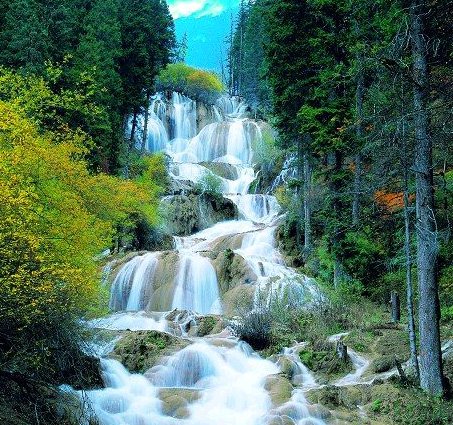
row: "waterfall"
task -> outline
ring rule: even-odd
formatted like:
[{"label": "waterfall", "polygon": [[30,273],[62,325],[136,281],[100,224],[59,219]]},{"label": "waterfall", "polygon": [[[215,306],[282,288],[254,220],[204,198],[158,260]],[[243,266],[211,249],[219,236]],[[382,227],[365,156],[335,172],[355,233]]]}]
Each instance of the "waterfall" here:
[{"label": "waterfall", "polygon": [[172,102],[173,112],[170,118],[172,131],[171,135],[173,139],[188,139],[194,137],[196,133],[196,102],[188,98],[177,92],[173,92],[172,97]]},{"label": "waterfall", "polygon": [[[115,314],[91,323],[93,327],[114,330],[155,330],[178,333],[189,339],[192,344],[161,359],[143,375],[130,374],[117,360],[105,359],[101,361],[106,388],[87,393],[101,425],[268,425],[272,423],[305,424],[325,424],[322,420],[311,415],[303,392],[317,385],[309,371],[299,360],[297,346],[286,350],[283,355],[292,360],[297,371],[293,383],[300,385],[286,401],[277,406],[273,404],[268,386],[280,371],[279,365],[260,358],[247,344],[228,337],[229,331],[205,338],[189,338],[188,325],[201,315],[222,314],[230,281],[220,289],[218,283],[230,278],[227,274],[217,276],[223,253],[229,262],[241,259],[239,273],[246,272],[251,276],[244,285],[252,288],[249,296],[256,310],[277,300],[287,308],[303,304],[311,290],[311,282],[286,265],[278,249],[277,230],[280,219],[280,205],[273,195],[248,193],[257,176],[254,169],[254,149],[262,140],[262,125],[248,118],[248,107],[239,97],[222,96],[210,109],[213,119],[197,134],[197,103],[177,92],[168,96],[158,93],[152,99],[148,113],[147,139],[144,148],[150,152],[165,152],[170,158],[169,177],[191,195],[192,188],[208,176],[220,182],[223,197],[236,205],[241,219],[219,222],[208,228],[192,235],[174,238],[174,250],[136,255],[117,269],[111,267],[111,273],[117,273],[111,287],[110,308]],[[276,179],[275,186],[292,177],[292,163],[289,158],[285,165],[289,169]],[[139,117],[137,134],[143,134],[144,117]]]},{"label": "waterfall", "polygon": [[221,313],[219,294],[216,272],[209,260],[197,254],[184,254],[181,258],[172,308],[191,310],[204,314],[212,313],[217,314]]},{"label": "waterfall", "polygon": [[113,310],[117,310],[136,311],[144,308],[142,294],[144,287],[147,283],[152,285],[153,280],[156,267],[158,262],[158,258],[156,253],[149,253],[143,256],[137,256],[127,263],[119,272],[112,285],[109,307]]}]

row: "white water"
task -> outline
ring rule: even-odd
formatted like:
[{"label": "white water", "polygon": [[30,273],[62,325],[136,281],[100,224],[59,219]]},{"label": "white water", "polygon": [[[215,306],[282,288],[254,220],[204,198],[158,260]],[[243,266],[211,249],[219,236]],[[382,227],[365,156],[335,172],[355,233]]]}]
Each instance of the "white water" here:
[{"label": "white water", "polygon": [[[305,303],[314,285],[285,264],[277,248],[276,233],[279,221],[280,206],[274,196],[248,193],[255,176],[253,165],[253,148],[262,136],[259,124],[246,118],[247,106],[237,98],[222,97],[213,109],[213,120],[196,136],[196,103],[176,92],[168,102],[161,93],[154,97],[149,111],[148,136],[145,147],[149,152],[164,151],[172,157],[171,178],[196,183],[218,170],[224,195],[237,205],[240,220],[219,223],[194,235],[175,238],[175,251],[150,253],[135,257],[122,266],[112,284],[110,308],[118,313],[91,324],[97,328],[171,331],[166,312],[154,313],[150,306],[160,305],[162,310],[191,310],[177,313],[173,321],[181,327],[180,334],[185,335],[186,326],[197,314],[222,313],[222,299],[213,262],[206,254],[220,244],[231,247],[236,254],[243,257],[247,265],[256,275],[254,300],[256,308],[275,299],[283,300],[287,308]],[[286,350],[284,355],[292,359],[297,370],[293,382],[301,387],[294,389],[291,399],[280,406],[273,406],[266,388],[266,379],[280,371],[279,366],[256,355],[250,347],[229,337],[226,331],[217,338],[197,339],[194,343],[161,362],[143,376],[131,374],[115,360],[102,359],[106,388],[88,393],[101,425],[266,425],[271,423],[302,424],[325,424],[310,414],[304,391],[317,385],[309,370],[301,363],[295,348]],[[177,412],[169,412],[163,399],[165,391],[171,391],[182,405]],[[180,402],[181,391],[189,391],[193,397],[189,403]]]},{"label": "white water", "polygon": [[177,283],[173,301],[172,308],[183,310],[192,310],[202,314],[221,314],[220,296],[218,286],[216,273],[209,260],[197,254],[187,253],[182,256],[177,279]]}]

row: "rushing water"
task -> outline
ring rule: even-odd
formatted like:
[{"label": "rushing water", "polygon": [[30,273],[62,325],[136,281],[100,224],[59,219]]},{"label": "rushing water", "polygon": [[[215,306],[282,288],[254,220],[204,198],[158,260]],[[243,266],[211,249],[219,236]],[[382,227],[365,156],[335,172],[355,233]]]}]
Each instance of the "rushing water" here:
[{"label": "rushing water", "polygon": [[[170,331],[166,319],[167,311],[174,309],[194,311],[180,313],[175,321],[184,324],[192,319],[192,314],[220,314],[223,308],[216,270],[208,253],[220,244],[228,247],[244,259],[246,265],[256,278],[253,283],[255,308],[278,297],[288,303],[303,303],[313,289],[312,282],[286,266],[277,248],[276,232],[280,218],[280,207],[274,196],[248,193],[255,178],[253,166],[254,149],[262,140],[260,123],[245,117],[247,107],[237,98],[221,97],[212,109],[210,122],[197,134],[197,103],[175,92],[169,100],[159,93],[153,99],[150,107],[145,148],[150,152],[165,151],[172,159],[170,170],[173,179],[196,183],[218,168],[207,165],[218,163],[223,171],[218,175],[224,196],[237,205],[240,220],[222,222],[191,236],[175,238],[174,251],[148,253],[137,256],[124,264],[116,275],[111,288],[110,307],[115,314],[98,322],[93,326],[110,329],[117,329]],[[316,386],[314,378],[298,358],[296,347],[283,353],[295,364],[296,371],[294,381],[299,386],[285,404],[274,406],[267,388],[268,380],[280,372],[279,365],[261,358],[246,344],[226,335],[200,339],[158,364],[143,375],[132,375],[114,359],[102,358],[102,365],[106,388],[87,393],[102,425],[222,425],[325,424],[311,413],[303,391]],[[143,127],[144,119],[140,118],[137,123]],[[181,326],[183,336],[185,325]]]}]

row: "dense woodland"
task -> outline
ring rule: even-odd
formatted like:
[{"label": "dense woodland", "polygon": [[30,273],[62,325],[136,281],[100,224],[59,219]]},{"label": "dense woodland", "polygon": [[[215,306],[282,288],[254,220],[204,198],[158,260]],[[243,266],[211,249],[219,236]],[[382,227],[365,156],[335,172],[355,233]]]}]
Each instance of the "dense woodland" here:
[{"label": "dense woodland", "polygon": [[[289,214],[281,236],[285,245],[291,240],[296,263],[340,293],[355,293],[382,303],[388,302],[390,291],[395,290],[407,299],[413,362],[417,361],[415,320],[420,323],[420,385],[434,395],[444,392],[440,351],[439,320],[450,321],[452,316],[452,254],[451,223],[453,178],[452,163],[452,73],[453,59],[451,31],[453,4],[449,1],[325,1],[259,0],[243,1],[231,42],[228,64],[229,89],[232,94],[243,96],[259,115],[270,120],[278,132],[278,146],[269,159],[271,164],[284,159],[282,152],[293,155],[298,174],[287,187],[277,188],[277,195]],[[264,180],[272,177],[273,168],[268,166]],[[419,307],[417,316],[412,309],[416,303]]]},{"label": "dense woodland", "polygon": [[[451,236],[453,193],[452,143],[453,103],[452,1],[424,1],[244,0],[230,37],[226,85],[231,95],[243,97],[257,117],[270,122],[278,135],[260,154],[259,186],[267,188],[285,164],[298,173],[274,193],[287,214],[278,239],[291,265],[314,277],[336,305],[386,305],[393,290],[404,300],[413,365],[419,372],[415,384],[431,395],[441,396],[451,390],[441,364],[440,327],[453,321],[453,244]],[[167,182],[164,156],[145,156],[136,146],[137,116],[145,111],[155,90],[178,90],[209,104],[224,88],[215,75],[183,65],[185,42],[176,43],[173,22],[165,0],[0,0],[0,420],[5,424],[77,424],[81,420],[71,407],[66,415],[57,386],[64,383],[82,389],[96,380],[97,360],[87,354],[89,336],[79,320],[105,314],[105,288],[100,283],[99,258],[101,250],[126,243],[134,250],[144,249],[159,222],[158,203]],[[420,409],[429,410],[434,400],[430,398]],[[334,326],[342,327],[339,313]]]},{"label": "dense woodland", "polygon": [[157,223],[157,202],[167,174],[161,157],[141,158],[124,134],[128,116],[146,108],[158,72],[172,60],[175,49],[174,25],[165,0],[113,0],[23,1],[0,1],[0,252],[0,418],[4,424],[66,423],[60,412],[56,415],[60,395],[53,386],[68,382],[80,388],[86,385],[88,371],[97,369],[82,352],[88,344],[79,319],[101,313],[105,302],[96,258],[107,246],[116,246],[121,239],[137,245],[144,232]]}]

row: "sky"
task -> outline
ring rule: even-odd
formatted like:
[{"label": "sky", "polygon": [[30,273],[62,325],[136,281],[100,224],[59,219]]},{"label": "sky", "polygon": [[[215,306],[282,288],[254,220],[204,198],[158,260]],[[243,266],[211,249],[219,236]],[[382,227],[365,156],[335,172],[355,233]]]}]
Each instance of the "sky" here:
[{"label": "sky", "polygon": [[238,10],[239,0],[167,0],[172,15],[175,20],[176,33],[178,40],[181,40],[184,34],[187,33],[188,39],[188,50],[186,61],[189,65],[201,68],[215,71],[220,73],[222,60],[226,57],[227,47],[225,40],[230,31],[232,15],[235,16]]}]

